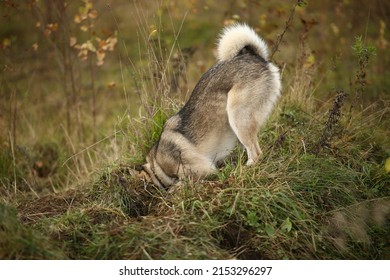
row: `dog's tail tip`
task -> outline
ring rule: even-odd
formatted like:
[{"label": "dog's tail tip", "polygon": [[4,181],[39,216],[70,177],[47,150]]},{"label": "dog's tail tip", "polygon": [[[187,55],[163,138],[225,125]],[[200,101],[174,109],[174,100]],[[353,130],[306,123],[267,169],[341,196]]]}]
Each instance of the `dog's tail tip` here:
[{"label": "dog's tail tip", "polygon": [[266,42],[261,38],[257,34],[252,28],[245,24],[234,24],[224,28],[220,36],[218,41],[217,54],[219,61],[225,61],[233,58],[238,55],[243,48],[247,46],[251,46],[254,51],[265,60],[268,60],[268,48]]}]

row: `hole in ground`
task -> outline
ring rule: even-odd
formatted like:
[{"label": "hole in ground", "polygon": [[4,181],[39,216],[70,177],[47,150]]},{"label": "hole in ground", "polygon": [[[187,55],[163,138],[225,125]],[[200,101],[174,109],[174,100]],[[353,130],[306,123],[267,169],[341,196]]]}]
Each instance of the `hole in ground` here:
[{"label": "hole in ground", "polygon": [[253,233],[247,229],[241,224],[236,221],[230,221],[223,227],[216,231],[214,236],[219,240],[220,240],[219,245],[221,248],[227,250],[233,254],[237,259],[248,260],[266,259],[268,258],[251,245],[252,243]]}]

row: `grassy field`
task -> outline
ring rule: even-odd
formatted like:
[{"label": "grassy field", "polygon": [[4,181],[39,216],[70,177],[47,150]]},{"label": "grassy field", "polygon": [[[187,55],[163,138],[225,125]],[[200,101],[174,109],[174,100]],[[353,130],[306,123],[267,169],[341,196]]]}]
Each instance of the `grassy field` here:
[{"label": "grassy field", "polygon": [[[390,259],[390,100],[389,5],[383,1],[271,1],[193,1],[70,1],[65,7],[63,1],[0,1],[0,65],[2,69],[0,80],[0,259],[362,259]],[[183,181],[167,190],[161,190],[137,177],[136,166],[144,162],[146,154],[158,137],[166,119],[181,108],[199,78],[215,61],[215,40],[222,27],[238,21],[249,23],[268,42],[274,61],[281,69],[283,90],[281,99],[258,137],[265,156],[255,166],[245,167],[246,153],[239,146],[218,173],[200,182]]]}]

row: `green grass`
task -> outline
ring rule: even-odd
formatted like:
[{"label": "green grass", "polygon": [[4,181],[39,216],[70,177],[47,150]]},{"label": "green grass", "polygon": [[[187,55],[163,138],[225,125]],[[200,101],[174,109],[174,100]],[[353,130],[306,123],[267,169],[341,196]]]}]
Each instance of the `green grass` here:
[{"label": "green grass", "polygon": [[[289,115],[295,114],[295,121],[301,118],[299,130],[293,130],[286,134],[282,143],[277,135],[262,135],[261,144],[265,148],[270,147],[261,161],[253,167],[244,167],[245,153],[239,148],[219,173],[201,182],[183,182],[167,191],[163,191],[135,177],[130,164],[112,166],[96,173],[94,179],[69,191],[33,199],[28,197],[17,199],[19,221],[11,206],[2,206],[3,215],[9,216],[6,227],[2,227],[2,235],[16,243],[4,250],[11,250],[5,258],[52,258],[61,257],[75,259],[197,259],[219,258],[260,259],[283,259],[388,258],[388,231],[389,227],[390,177],[384,171],[382,162],[376,162],[383,150],[375,150],[365,159],[350,156],[351,145],[361,153],[364,143],[352,142],[315,154],[303,148],[302,142],[315,143],[321,133],[321,129],[311,130],[313,120],[301,114],[302,109],[280,106],[264,129],[264,133],[277,126],[288,128],[291,122]],[[45,240],[45,246],[53,246],[53,251],[35,253],[33,248]],[[373,124],[367,123],[367,127],[360,126],[362,133]],[[346,131],[344,136],[335,139],[336,143],[348,135]],[[15,232],[22,237],[15,239]]]},{"label": "green grass", "polygon": [[[355,37],[342,30],[336,38],[319,22],[323,35],[317,37],[340,43],[344,56],[338,58],[337,65],[329,66],[329,61],[339,54],[318,43],[295,21],[275,57],[283,72],[283,96],[258,137],[264,156],[256,165],[247,168],[245,150],[238,147],[217,173],[199,182],[183,181],[167,190],[161,190],[137,177],[136,166],[144,162],[146,154],[158,138],[167,119],[180,109],[186,96],[203,72],[202,66],[213,64],[210,43],[201,43],[204,36],[215,35],[222,23],[210,24],[208,14],[216,11],[213,3],[209,8],[201,7],[201,14],[189,12],[183,30],[178,42],[184,45],[194,41],[197,49],[186,70],[187,82],[175,93],[170,92],[172,60],[167,61],[172,48],[174,55],[182,46],[175,45],[171,22],[182,22],[184,13],[181,6],[169,13],[162,9],[155,12],[162,13],[152,25],[142,12],[130,29],[139,31],[137,37],[126,37],[130,50],[118,49],[120,68],[111,57],[101,70],[95,85],[99,88],[96,142],[91,142],[93,133],[88,86],[82,83],[79,116],[74,115],[73,129],[69,130],[64,123],[65,113],[59,106],[64,97],[52,81],[39,86],[33,78],[19,85],[39,95],[27,95],[4,98],[7,126],[0,117],[0,126],[7,127],[8,134],[0,135],[0,259],[316,259],[390,259],[390,174],[385,171],[384,164],[390,153],[390,113],[386,69],[380,70],[388,59],[384,51],[378,48],[376,57],[383,56],[383,63],[370,56],[361,69],[351,47]],[[268,40],[282,26],[289,8],[277,12],[271,3],[265,27]],[[334,106],[337,90],[328,90],[341,85],[349,94],[332,126],[326,125]],[[2,79],[1,89],[5,92],[16,87],[11,84],[16,74],[7,72]],[[377,37],[368,32],[368,37],[358,42],[361,50]],[[313,11],[308,8],[300,9],[300,16],[316,15],[319,10]],[[162,34],[154,41],[149,40],[150,31],[155,28]],[[105,83],[112,80],[124,89],[107,89]],[[234,6],[243,20],[252,13]],[[51,72],[60,81],[63,77],[59,73]],[[301,42],[294,41],[293,36],[302,37]],[[356,100],[358,90],[363,100]],[[347,47],[343,45],[347,39],[351,42]],[[296,45],[303,47],[295,53]],[[104,22],[110,22],[106,13]],[[311,53],[310,47],[319,51]],[[134,62],[138,54],[140,62]],[[361,74],[357,82],[357,70]]]}]

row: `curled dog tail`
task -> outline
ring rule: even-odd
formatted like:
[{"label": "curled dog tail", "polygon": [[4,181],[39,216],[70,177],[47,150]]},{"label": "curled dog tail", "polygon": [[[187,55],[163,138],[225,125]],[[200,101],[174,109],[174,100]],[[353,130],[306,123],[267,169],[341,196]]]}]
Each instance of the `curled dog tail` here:
[{"label": "curled dog tail", "polygon": [[239,54],[245,47],[250,47],[252,51],[261,56],[264,60],[268,61],[268,48],[264,40],[258,36],[254,30],[245,24],[234,24],[223,29],[218,41],[217,50],[217,57],[219,61],[225,61],[233,58]]}]

